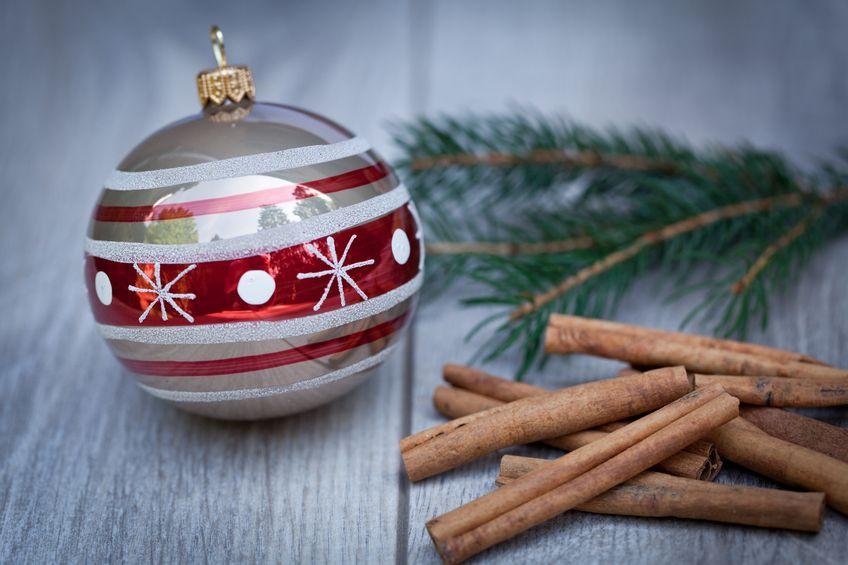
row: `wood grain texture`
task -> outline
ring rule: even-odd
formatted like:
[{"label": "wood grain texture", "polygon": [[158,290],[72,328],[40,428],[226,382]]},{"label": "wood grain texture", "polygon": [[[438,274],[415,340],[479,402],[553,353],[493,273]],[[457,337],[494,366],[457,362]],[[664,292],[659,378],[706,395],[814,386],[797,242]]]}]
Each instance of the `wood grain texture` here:
[{"label": "wood grain texture", "polygon": [[427,109],[447,112],[468,109],[480,111],[499,110],[509,103],[528,104],[546,111],[559,111],[600,126],[631,124],[661,125],[698,143],[750,140],[758,144],[783,149],[806,159],[847,143],[844,126],[833,122],[834,110],[846,100],[848,81],[844,78],[845,48],[833,44],[848,17],[848,4],[830,0],[811,4],[797,1],[775,3],[762,0],[729,3],[601,0],[543,0],[517,5],[507,0],[472,0],[461,2],[443,0],[433,3],[432,50],[427,71],[430,77]]},{"label": "wood grain texture", "polygon": [[[234,4],[230,2],[58,3],[43,1],[0,3],[0,75],[5,76],[0,118],[0,171],[4,219],[0,224],[0,362],[0,562],[387,562],[436,562],[436,555],[424,530],[425,521],[489,490],[497,471],[497,455],[414,486],[401,479],[397,439],[441,420],[429,402],[443,362],[469,359],[461,337],[487,311],[456,312],[461,288],[422,308],[412,343],[357,392],[327,407],[273,423],[223,424],[182,414],[137,390],[95,333],[81,284],[82,233],[103,179],[130,147],[160,126],[195,111],[194,74],[213,62],[205,39],[210,22],[223,27],[232,61],[252,65],[260,99],[287,102],[323,113],[361,133],[389,155],[386,121],[420,112],[500,109],[511,100],[571,114],[595,124],[646,122],[667,126],[698,141],[750,139],[807,157],[848,142],[843,125],[848,45],[838,40],[848,19],[844,2],[721,4],[605,1],[556,3],[386,1]],[[487,554],[490,561],[675,562],[838,562],[843,560],[848,519],[828,510],[823,531],[816,536],[712,525],[571,513]],[[848,367],[844,266],[848,257],[848,239],[819,254],[797,288],[777,302],[769,331],[755,340],[803,352]],[[621,320],[674,329],[688,305],[659,306],[651,299],[656,281],[643,281],[621,306]],[[556,386],[613,374],[618,365],[610,361],[577,358],[557,361],[530,379],[537,384]],[[720,480],[765,486],[769,482],[728,464]],[[844,410],[806,412],[845,426]],[[507,376],[515,359],[505,359],[487,369]],[[540,448],[521,448],[516,453],[551,454]]]}]

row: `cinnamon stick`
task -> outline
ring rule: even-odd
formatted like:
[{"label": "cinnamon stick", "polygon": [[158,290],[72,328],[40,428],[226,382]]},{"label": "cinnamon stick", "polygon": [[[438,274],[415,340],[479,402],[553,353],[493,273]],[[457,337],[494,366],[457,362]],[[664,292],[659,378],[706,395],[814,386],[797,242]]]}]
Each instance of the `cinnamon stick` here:
[{"label": "cinnamon stick", "polygon": [[[483,371],[462,365],[452,364],[446,364],[443,369],[443,377],[445,381],[457,387],[488,397],[507,402],[513,401],[521,398],[548,393],[548,389],[491,375]],[[705,476],[705,480],[712,480],[721,468],[721,460],[715,448],[710,442],[703,440],[685,448],[688,452],[707,457],[711,465],[709,473]],[[626,422],[613,422],[599,427],[600,430],[611,431],[622,426]],[[618,376],[630,376],[641,373],[635,371],[626,375]],[[690,460],[689,464],[693,465],[694,461]]]},{"label": "cinnamon stick", "polygon": [[723,457],[782,483],[798,486],[813,491],[825,492],[826,503],[833,508],[848,515],[848,464],[813,450],[769,435],[741,417],[713,431],[710,435]]},{"label": "cinnamon stick", "polygon": [[600,319],[558,314],[552,314],[549,319],[549,325],[568,328],[576,326],[628,333],[656,340],[673,341],[686,345],[748,354],[780,362],[800,362],[821,365],[827,365],[821,361],[812,357],[798,353],[762,345],[732,340],[715,338],[694,334],[662,330],[629,324]]},{"label": "cinnamon stick", "polygon": [[[651,517],[671,517],[713,521],[770,528],[815,532],[820,530],[824,507],[824,492],[796,492],[773,489],[710,483],[672,476],[664,473],[647,471],[574,508],[588,513]],[[506,454],[502,459],[497,484],[506,485],[518,478],[545,465],[547,460]]]},{"label": "cinnamon stick", "polygon": [[698,455],[702,455],[710,460],[714,464],[718,463],[720,466],[720,459],[713,443],[707,440],[700,440],[695,442],[686,448],[686,451]]},{"label": "cinnamon stick", "polygon": [[[787,408],[810,408],[830,406],[843,406],[848,404],[848,381],[843,383],[833,379],[795,379],[783,377],[754,377],[739,375],[705,375],[694,372],[695,386],[712,382],[720,382],[728,392],[746,404],[752,404],[762,406],[777,406]],[[624,377],[639,373],[636,369],[626,367],[617,372],[615,376]]]},{"label": "cinnamon stick", "polygon": [[[475,392],[505,402],[509,402],[523,398],[547,393],[551,390],[526,383],[498,377],[471,367],[455,364],[445,364],[443,368],[443,379],[454,386]],[[633,376],[641,373],[636,372],[626,376]]]},{"label": "cinnamon stick", "polygon": [[[503,404],[497,400],[458,388],[440,386],[434,392],[433,403],[437,410],[444,415],[451,418],[457,418]],[[713,480],[720,469],[720,464],[714,465],[708,456],[681,451],[659,463],[656,468],[670,474],[700,480]],[[565,451],[572,451],[605,437],[613,430],[605,431],[594,429],[574,433],[554,438],[543,440],[543,443]]]},{"label": "cinnamon stick", "polygon": [[723,392],[720,386],[701,388],[599,440],[564,456],[498,490],[488,494],[429,522],[427,527],[442,558],[449,563],[458,563],[527,529],[591,499],[640,473],[738,415],[738,400]]},{"label": "cinnamon stick", "polygon": [[615,359],[641,366],[659,366],[682,365],[691,371],[701,373],[823,379],[848,379],[848,371],[822,365],[793,361],[780,361],[751,354],[684,343],[679,341],[657,339],[649,333],[625,332],[612,330],[583,323],[580,318],[572,317],[567,325],[560,323],[548,325],[545,336],[545,350],[549,353],[582,353]]},{"label": "cinnamon stick", "polygon": [[507,446],[533,442],[570,433],[638,414],[657,408],[688,393],[692,387],[685,370],[681,367],[659,369],[635,376],[587,383],[538,396],[530,397],[484,411],[438,427],[438,434],[427,429],[403,440],[401,444],[402,457],[410,480],[415,481],[440,473]]},{"label": "cinnamon stick", "polygon": [[[707,440],[698,440],[684,449],[690,453],[703,456],[707,458],[714,464],[721,465],[715,445]],[[609,432],[614,431],[624,426],[630,422],[626,420],[623,420],[602,425],[597,427],[597,430]]]},{"label": "cinnamon stick", "polygon": [[836,426],[792,412],[777,408],[755,407],[746,406],[740,409],[742,416],[770,435],[814,450],[848,463],[848,429]]},{"label": "cinnamon stick", "polygon": [[447,386],[438,386],[434,389],[433,404],[439,413],[451,419],[457,419],[475,413],[506,404],[505,402],[480,394],[459,388]]},{"label": "cinnamon stick", "polygon": [[729,394],[738,397],[742,403],[757,405],[783,407],[823,407],[844,405],[848,404],[848,379],[843,383],[833,379],[822,380],[789,378],[724,375],[707,375],[695,373],[694,377],[696,386],[714,383],[721,383]]}]

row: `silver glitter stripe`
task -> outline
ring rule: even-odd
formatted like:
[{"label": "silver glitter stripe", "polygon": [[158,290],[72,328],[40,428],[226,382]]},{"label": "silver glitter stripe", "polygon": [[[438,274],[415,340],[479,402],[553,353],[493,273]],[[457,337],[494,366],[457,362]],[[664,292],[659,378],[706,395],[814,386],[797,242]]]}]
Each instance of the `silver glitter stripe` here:
[{"label": "silver glitter stripe", "polygon": [[377,218],[395,210],[409,201],[410,195],[402,184],[391,191],[358,203],[290,224],[286,224],[252,234],[202,243],[173,245],[97,240],[86,237],[85,252],[93,256],[124,263],[158,263],[165,264],[198,263],[237,259],[272,252],[284,248],[322,238]]},{"label": "silver glitter stripe", "polygon": [[345,367],[322,376],[283,386],[225,391],[200,392],[194,391],[175,391],[155,388],[148,385],[136,383],[144,390],[154,396],[167,400],[178,402],[219,402],[252,399],[280,395],[293,392],[313,389],[347,377],[371,368],[379,364],[394,351],[397,344],[393,344],[375,355]]},{"label": "silver glitter stripe", "polygon": [[349,306],[320,314],[282,321],[264,321],[164,327],[133,327],[98,324],[98,328],[102,336],[107,339],[118,339],[143,343],[168,345],[177,344],[212,344],[279,339],[314,333],[346,324],[378,314],[400,303],[416,293],[420,289],[423,279],[423,273],[419,272],[413,279],[389,292]]},{"label": "silver glitter stripe", "polygon": [[105,183],[105,187],[112,190],[132,190],[151,189],[182,184],[257,174],[318,164],[352,156],[369,150],[371,146],[364,138],[355,137],[347,140],[331,144],[306,146],[278,151],[248,155],[192,165],[146,171],[133,172],[114,170]]}]

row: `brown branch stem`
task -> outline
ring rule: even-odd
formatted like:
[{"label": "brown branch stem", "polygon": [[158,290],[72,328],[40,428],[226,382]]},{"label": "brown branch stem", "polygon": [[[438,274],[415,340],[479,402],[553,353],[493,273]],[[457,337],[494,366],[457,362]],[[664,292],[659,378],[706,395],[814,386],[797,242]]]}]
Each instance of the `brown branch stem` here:
[{"label": "brown branch stem", "polygon": [[563,149],[538,149],[522,155],[499,152],[493,152],[484,154],[464,153],[420,157],[413,160],[409,169],[416,171],[457,166],[477,166],[481,165],[497,167],[515,166],[524,164],[541,165],[559,165],[584,168],[612,168],[630,171],[651,172],[666,174],[677,174],[680,170],[679,164],[670,161],[653,159],[637,155],[619,154],[603,154],[593,150],[574,151]]},{"label": "brown branch stem", "polygon": [[439,241],[426,244],[426,250],[429,255],[465,255],[469,254],[502,256],[506,257],[524,255],[551,254],[562,253],[580,249],[591,248],[594,244],[593,239],[587,235],[568,239],[552,241],[523,243],[509,242],[461,242]]},{"label": "brown branch stem", "polygon": [[811,212],[773,243],[768,246],[759,256],[744,275],[735,283],[731,287],[731,291],[735,294],[741,294],[749,287],[756,278],[765,268],[774,256],[781,250],[789,245],[806,232],[809,227],[818,217],[821,213],[821,207],[817,206]]},{"label": "brown branch stem", "polygon": [[[647,248],[685,234],[719,222],[747,215],[771,210],[777,208],[797,208],[807,202],[801,193],[791,193],[760,199],[746,201],[714,209],[665,226],[659,229],[645,233],[629,244],[568,277],[556,286],[533,297],[531,301],[514,310],[510,316],[510,320],[516,320],[535,311],[596,276],[634,257]],[[824,207],[848,198],[848,187],[842,187],[821,200],[821,206]]]}]

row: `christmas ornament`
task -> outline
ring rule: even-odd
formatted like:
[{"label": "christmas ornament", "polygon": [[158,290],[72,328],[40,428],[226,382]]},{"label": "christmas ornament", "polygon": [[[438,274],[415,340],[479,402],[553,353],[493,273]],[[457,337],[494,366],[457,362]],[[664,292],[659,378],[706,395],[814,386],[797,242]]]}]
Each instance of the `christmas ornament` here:
[{"label": "christmas ornament", "polygon": [[249,68],[227,65],[221,30],[212,28],[212,42],[218,68],[201,72],[196,79],[203,112],[164,127],[134,148],[105,183],[86,237],[85,277],[92,309],[100,330],[117,358],[136,375],[142,389],[192,412],[226,419],[252,419],[279,416],[308,409],[340,396],[364,380],[369,371],[388,356],[412,314],[421,282],[424,256],[420,224],[406,188],[366,141],[318,114],[282,105],[256,102],[253,80]]}]

